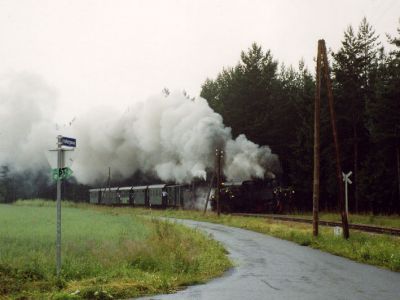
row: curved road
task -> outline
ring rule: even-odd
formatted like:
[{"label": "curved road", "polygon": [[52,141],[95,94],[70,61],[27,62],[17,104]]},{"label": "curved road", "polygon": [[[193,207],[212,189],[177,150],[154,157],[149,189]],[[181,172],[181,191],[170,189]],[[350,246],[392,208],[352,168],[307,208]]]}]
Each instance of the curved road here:
[{"label": "curved road", "polygon": [[215,300],[230,299],[306,299],[386,299],[400,299],[400,274],[375,267],[358,263],[336,256],[286,241],[250,231],[221,225],[187,220],[176,220],[189,226],[203,230],[208,233],[212,234],[214,238],[222,243],[229,252],[230,257],[236,266],[222,277],[202,285],[192,286],[175,294],[146,297],[141,299],[211,299]]}]

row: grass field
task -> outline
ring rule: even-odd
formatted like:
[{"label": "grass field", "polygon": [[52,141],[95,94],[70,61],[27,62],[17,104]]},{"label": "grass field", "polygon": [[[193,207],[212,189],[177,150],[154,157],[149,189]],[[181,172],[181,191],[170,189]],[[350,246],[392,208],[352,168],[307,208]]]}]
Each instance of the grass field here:
[{"label": "grass field", "polygon": [[[54,202],[39,201],[20,201],[13,205],[0,205],[0,299],[81,299],[104,299],[134,297],[139,295],[174,292],[186,285],[202,282],[219,275],[231,266],[224,250],[221,246],[198,232],[176,224],[161,222],[149,217],[157,217],[161,216],[192,219],[217,223],[248,229],[291,241],[352,259],[361,262],[383,267],[395,271],[400,271],[400,238],[390,236],[365,233],[352,230],[350,240],[334,237],[332,228],[321,227],[319,238],[312,238],[311,225],[273,220],[223,215],[219,219],[214,213],[208,212],[205,216],[200,212],[176,210],[156,210],[101,207],[67,202],[63,203],[63,267],[61,281],[55,277],[55,209]],[[359,222],[370,224],[377,220],[366,217]],[[397,224],[397,218],[392,223],[383,217],[378,221],[387,224]],[[325,219],[337,217],[327,215]]]},{"label": "grass field", "polygon": [[139,295],[172,292],[186,285],[205,281],[221,274],[231,266],[224,249],[217,243],[197,231],[185,228],[179,225],[141,217],[129,211],[104,208],[95,210],[86,205],[81,206],[65,203],[62,210],[62,276],[59,281],[55,275],[55,207],[53,202],[35,201],[20,203],[16,205],[0,205],[0,298],[11,299],[78,299],[82,298],[99,299],[134,297]]},{"label": "grass field", "polygon": [[400,270],[400,238],[387,235],[381,235],[350,230],[350,240],[345,240],[341,237],[334,236],[332,228],[320,226],[320,234],[318,238],[312,238],[312,226],[308,224],[297,223],[267,219],[226,215],[222,215],[218,218],[215,213],[209,212],[205,215],[201,212],[172,210],[160,211],[138,210],[138,213],[145,214],[149,214],[153,216],[163,216],[179,218],[185,218],[222,224],[251,230],[295,242],[301,245],[308,246],[340,256],[346,257],[353,260],[382,267],[399,272]]}]

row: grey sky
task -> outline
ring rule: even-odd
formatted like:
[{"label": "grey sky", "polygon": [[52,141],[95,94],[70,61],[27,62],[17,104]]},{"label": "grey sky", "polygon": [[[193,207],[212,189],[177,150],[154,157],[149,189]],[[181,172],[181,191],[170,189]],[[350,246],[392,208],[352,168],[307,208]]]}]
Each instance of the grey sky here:
[{"label": "grey sky", "polygon": [[30,1],[0,0],[0,74],[25,71],[39,74],[58,91],[58,116],[60,122],[64,122],[96,105],[111,105],[122,110],[132,102],[141,101],[167,87],[172,90],[185,90],[194,96],[199,93],[201,85],[207,77],[214,77],[225,66],[233,66],[239,59],[240,51],[247,49],[253,41],[261,44],[264,49],[271,49],[273,55],[281,62],[296,65],[302,57],[311,69],[318,39],[324,38],[329,48],[335,50],[339,47],[345,28],[351,24],[356,28],[365,15],[385,42],[385,33],[394,34],[399,26],[400,0],[345,0],[327,1],[321,0],[235,1],[231,0],[211,1],[114,1],[54,1]]}]

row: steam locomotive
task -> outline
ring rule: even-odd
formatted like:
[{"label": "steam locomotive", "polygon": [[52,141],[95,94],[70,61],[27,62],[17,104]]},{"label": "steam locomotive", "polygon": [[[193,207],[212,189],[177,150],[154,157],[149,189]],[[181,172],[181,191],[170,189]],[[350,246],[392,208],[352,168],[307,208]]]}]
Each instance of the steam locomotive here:
[{"label": "steam locomotive", "polygon": [[[284,188],[277,185],[275,181],[257,180],[246,180],[248,181],[236,182],[228,182],[222,183],[222,187],[220,193],[220,208],[221,212],[230,213],[236,212],[257,213],[283,213],[290,210],[293,204],[294,194],[294,189],[291,187]],[[212,195],[211,203],[213,210],[217,209],[216,197]]]},{"label": "steam locomotive", "polygon": [[[196,200],[205,203],[206,194],[198,192],[207,188],[203,185],[161,184],[153,184],[155,185],[98,188],[89,190],[91,204],[138,206],[160,208],[193,208],[205,207],[202,205],[195,205]],[[290,208],[295,191],[291,188],[284,188],[277,186],[274,181],[256,180],[247,180],[239,182],[226,182],[222,183],[220,191],[220,202],[221,212],[226,213],[238,212],[259,213],[282,213]],[[216,210],[216,205],[215,188],[211,193],[211,206],[212,210]]]}]

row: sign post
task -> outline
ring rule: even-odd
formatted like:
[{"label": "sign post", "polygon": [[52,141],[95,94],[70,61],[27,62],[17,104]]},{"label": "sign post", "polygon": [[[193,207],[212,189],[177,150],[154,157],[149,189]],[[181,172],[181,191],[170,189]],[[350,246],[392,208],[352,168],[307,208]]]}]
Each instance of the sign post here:
[{"label": "sign post", "polygon": [[350,171],[350,172],[346,174],[343,172],[342,171],[343,179],[343,180],[345,184],[345,208],[347,217],[348,219],[348,184],[352,184],[352,182],[349,177],[352,175],[352,171]]},{"label": "sign post", "polygon": [[64,137],[58,134],[57,139],[57,149],[49,151],[57,151],[57,169],[53,170],[52,176],[57,182],[56,212],[56,269],[57,277],[59,278],[61,274],[61,180],[67,178],[72,175],[72,170],[66,167],[65,168],[64,156],[64,152],[74,150],[72,149],[66,149],[61,146],[76,147],[76,139]]},{"label": "sign post", "polygon": [[[57,275],[58,279],[60,277],[61,269],[61,179],[59,176],[57,179],[57,200],[56,205],[57,209],[57,222],[56,237],[57,235],[56,242],[56,263]],[[57,139],[57,167],[58,169],[62,168],[63,153],[62,148],[62,136],[58,134]]]}]

